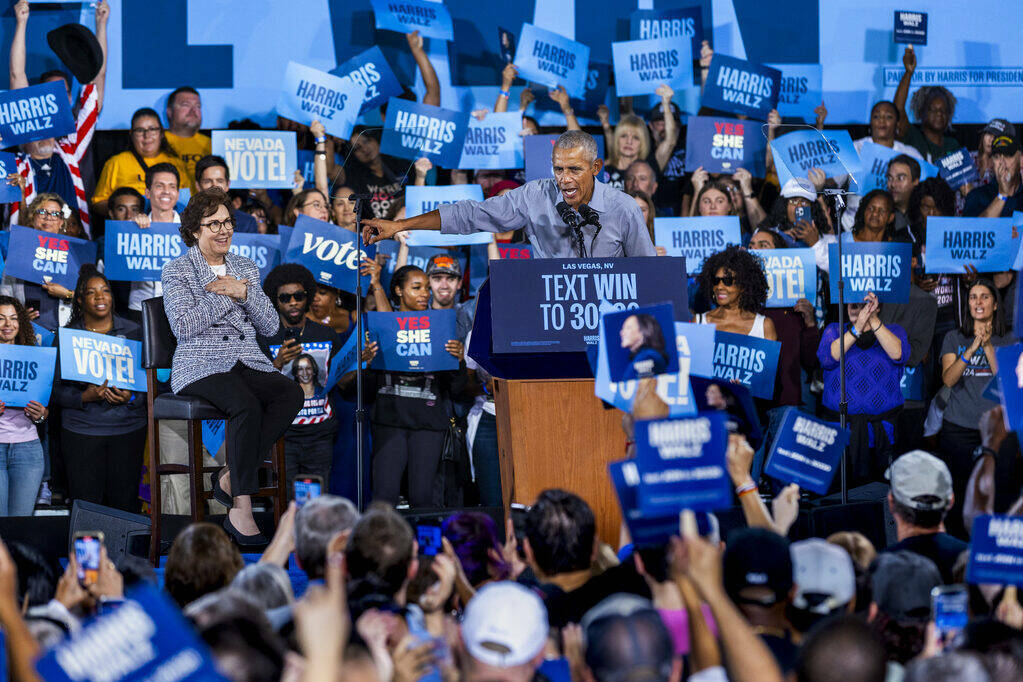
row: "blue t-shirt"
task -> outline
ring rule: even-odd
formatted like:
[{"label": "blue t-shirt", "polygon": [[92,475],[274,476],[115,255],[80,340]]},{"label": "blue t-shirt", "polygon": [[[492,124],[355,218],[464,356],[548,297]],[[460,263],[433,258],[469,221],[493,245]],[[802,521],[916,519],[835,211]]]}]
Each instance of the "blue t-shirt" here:
[{"label": "blue t-shirt", "polygon": [[28,156],[33,170],[36,193],[54,193],[60,196],[68,206],[73,207],[78,206],[71,174],[69,170],[58,154],[54,153],[47,159],[38,160]]}]

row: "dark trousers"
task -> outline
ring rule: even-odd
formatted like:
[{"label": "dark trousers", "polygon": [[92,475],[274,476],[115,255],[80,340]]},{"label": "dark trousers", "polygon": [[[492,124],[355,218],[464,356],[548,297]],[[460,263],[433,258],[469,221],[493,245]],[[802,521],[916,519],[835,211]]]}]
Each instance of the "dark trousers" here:
[{"label": "dark trousers", "polygon": [[479,497],[480,506],[502,506],[502,494],[496,423],[496,418],[488,413],[483,411],[475,436],[472,449],[472,457]]},{"label": "dark trousers", "polygon": [[[298,476],[314,475],[322,478],[325,486],[329,485],[334,443],[337,432],[336,428],[325,428],[321,425],[299,426],[290,427],[284,435],[286,471],[289,498],[293,496],[293,481]],[[324,493],[329,488],[324,487]]]},{"label": "dark trousers", "polygon": [[966,529],[963,523],[962,511],[968,480],[972,470],[972,452],[981,443],[980,430],[963,427],[944,420],[938,435],[939,456],[947,465],[951,473],[955,498],[954,505],[947,515],[945,520],[947,531],[951,534],[963,539],[967,539]]},{"label": "dark trousers", "polygon": [[252,369],[238,361],[230,371],[211,375],[185,386],[179,393],[203,398],[228,416],[226,438],[232,495],[252,495],[258,491],[258,468],[267,457],[271,447],[282,436],[304,404],[304,391],[295,381],[277,372],[266,372]]},{"label": "dark trousers", "polygon": [[408,474],[409,504],[412,508],[441,506],[440,492],[435,484],[444,442],[445,431],[414,430],[373,424],[373,500],[386,502],[394,506],[398,501],[402,477],[407,466]]},{"label": "dark trousers", "polygon": [[138,430],[124,434],[108,436],[92,436],[62,429],[61,440],[68,482],[68,491],[71,498],[92,502],[131,512],[137,512],[139,508],[139,487],[143,456],[148,430],[144,427]]}]

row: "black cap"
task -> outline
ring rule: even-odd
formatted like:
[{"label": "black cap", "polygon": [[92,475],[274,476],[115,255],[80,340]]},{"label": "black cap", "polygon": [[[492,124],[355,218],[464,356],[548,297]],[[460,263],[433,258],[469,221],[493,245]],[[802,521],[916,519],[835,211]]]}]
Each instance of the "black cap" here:
[{"label": "black cap", "polygon": [[[663,107],[661,103],[658,103],[650,112],[648,119],[649,123],[654,121],[663,120],[664,116]],[[680,109],[675,102],[670,102],[669,105],[676,121],[680,123],[681,121],[681,114]]]},{"label": "black cap", "polygon": [[94,80],[102,67],[103,63],[103,54],[95,35],[85,26],[75,23],[69,23],[50,31],[47,35],[47,41],[51,49],[79,82],[85,84]]},{"label": "black cap", "polygon": [[1006,135],[999,135],[992,141],[991,150],[992,155],[998,154],[1002,155],[1011,156],[1019,152],[1020,148],[1017,140],[1014,136]]},{"label": "black cap", "polygon": [[428,276],[435,274],[449,274],[459,278],[463,276],[460,264],[456,258],[447,254],[437,254],[429,259],[425,271]]},{"label": "black cap", "polygon": [[[774,532],[758,528],[748,528],[735,531],[729,536],[723,559],[723,577],[725,588],[731,599],[737,603],[751,603],[769,606],[785,600],[793,585],[793,569],[788,540]],[[741,591],[751,587],[764,587],[771,591],[771,596],[763,599],[754,599],[742,596]]]},{"label": "black cap", "polygon": [[1014,125],[1007,120],[1002,118],[995,118],[988,123],[982,131],[985,134],[991,134],[995,137],[1003,135],[1007,135],[1012,137],[1016,137],[1016,131]]},{"label": "black cap", "polygon": [[870,566],[870,572],[873,600],[880,610],[896,621],[927,621],[931,614],[931,590],[943,583],[939,570],[931,559],[907,550],[893,552],[882,552]]}]

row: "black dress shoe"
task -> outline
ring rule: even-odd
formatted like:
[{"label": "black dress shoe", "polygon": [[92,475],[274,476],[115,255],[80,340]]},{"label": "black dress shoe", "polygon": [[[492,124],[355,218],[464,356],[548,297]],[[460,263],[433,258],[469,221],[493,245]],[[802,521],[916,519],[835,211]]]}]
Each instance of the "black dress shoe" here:
[{"label": "black dress shoe", "polygon": [[233,539],[235,543],[242,547],[251,547],[260,546],[268,544],[267,538],[260,533],[253,535],[245,535],[235,528],[231,522],[229,516],[225,516],[223,523],[223,528],[229,535]]},{"label": "black dress shoe", "polygon": [[211,486],[213,498],[229,509],[233,506],[233,498],[225,492],[221,487],[219,481],[223,472],[228,467],[223,467],[216,472],[215,472],[211,480]]}]

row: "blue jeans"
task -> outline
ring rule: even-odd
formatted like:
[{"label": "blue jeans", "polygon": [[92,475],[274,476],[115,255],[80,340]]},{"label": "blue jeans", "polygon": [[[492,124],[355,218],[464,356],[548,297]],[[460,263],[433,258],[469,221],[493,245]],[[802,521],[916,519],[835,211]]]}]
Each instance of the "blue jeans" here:
[{"label": "blue jeans", "polygon": [[503,506],[496,424],[496,418],[488,413],[484,412],[480,419],[472,449],[472,455],[481,506]]},{"label": "blue jeans", "polygon": [[36,440],[18,443],[0,443],[0,516],[28,516],[32,515],[43,474],[44,466],[43,452],[40,441]]}]

